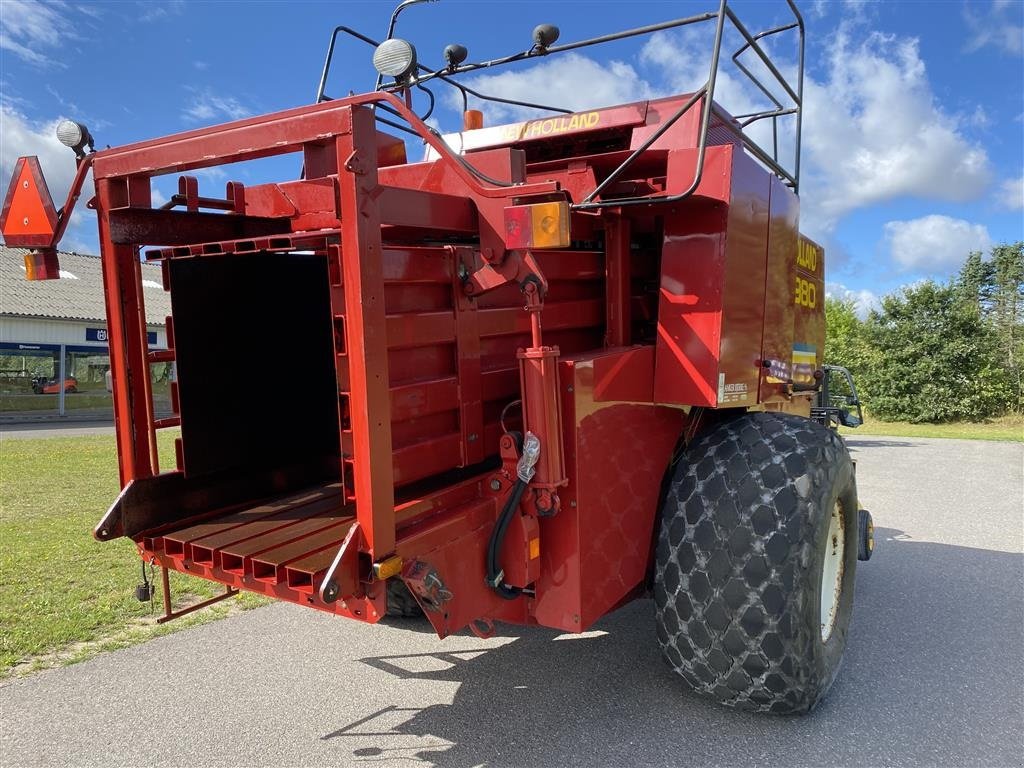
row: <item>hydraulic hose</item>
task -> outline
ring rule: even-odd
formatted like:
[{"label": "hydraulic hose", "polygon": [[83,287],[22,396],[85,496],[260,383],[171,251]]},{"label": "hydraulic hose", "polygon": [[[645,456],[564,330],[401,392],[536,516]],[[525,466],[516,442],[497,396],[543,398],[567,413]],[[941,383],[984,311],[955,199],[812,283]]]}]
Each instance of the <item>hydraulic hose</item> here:
[{"label": "hydraulic hose", "polygon": [[504,506],[489,540],[487,555],[487,581],[500,596],[510,600],[519,596],[522,592],[521,588],[508,586],[503,582],[504,572],[498,566],[498,555],[511,519],[519,504],[527,485],[522,479],[517,479],[512,492]]},{"label": "hydraulic hose", "polygon": [[504,583],[504,572],[498,564],[498,556],[506,533],[513,516],[518,508],[527,487],[535,472],[534,467],[539,457],[540,449],[540,440],[532,433],[527,431],[523,444],[522,454],[517,465],[517,480],[497,520],[488,543],[486,566],[486,581],[504,599],[514,599],[522,594],[522,588],[510,586]]}]

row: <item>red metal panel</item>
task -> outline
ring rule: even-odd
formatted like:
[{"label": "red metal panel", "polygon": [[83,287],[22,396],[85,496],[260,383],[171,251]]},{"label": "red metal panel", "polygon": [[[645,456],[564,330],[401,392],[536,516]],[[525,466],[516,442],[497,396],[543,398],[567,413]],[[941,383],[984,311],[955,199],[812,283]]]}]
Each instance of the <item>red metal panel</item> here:
[{"label": "red metal panel", "polygon": [[715,407],[718,403],[717,392],[718,363],[720,348],[722,286],[725,261],[725,227],[728,209],[715,203],[697,206],[696,201],[687,216],[670,217],[665,223],[658,315],[658,332],[655,383],[655,400],[661,402]]},{"label": "red metal panel", "polygon": [[[653,387],[654,365],[653,348],[615,350],[561,361],[566,460],[570,483],[560,494],[563,502],[557,516],[540,519],[541,547],[541,572],[533,615],[539,624],[569,631],[582,631],[643,584],[647,574],[662,478],[685,422],[684,411],[641,402]],[[624,400],[608,400],[596,394],[601,392],[624,396]]]},{"label": "red metal panel", "polygon": [[722,148],[732,154],[732,169],[723,279],[721,342],[717,389],[718,405],[726,407],[751,406],[758,402],[758,390],[761,372],[761,338],[764,321],[764,304],[763,295],[766,273],[769,209],[770,177],[755,161],[731,147]]},{"label": "red metal panel", "polygon": [[788,402],[786,382],[791,376],[794,335],[796,261],[798,245],[799,200],[780,180],[774,179],[771,188],[771,211],[768,238],[767,269],[764,293],[765,304],[762,359],[770,365],[763,368],[759,396],[761,402]]},{"label": "red metal panel", "polygon": [[801,234],[798,241],[794,287],[794,324],[792,362],[794,383],[805,387],[814,383],[814,372],[820,370],[824,361],[825,329],[824,304],[825,296],[824,273],[824,249]]},{"label": "red metal panel", "polygon": [[[713,407],[735,407],[757,403],[763,317],[763,291],[765,278],[769,204],[768,174],[732,145],[708,147],[708,165],[698,195],[689,202],[687,216],[669,216],[665,225],[658,321],[658,357],[656,365],[655,398],[658,402]],[[695,155],[681,151],[671,154],[669,187],[693,174],[686,161],[695,161]]]}]

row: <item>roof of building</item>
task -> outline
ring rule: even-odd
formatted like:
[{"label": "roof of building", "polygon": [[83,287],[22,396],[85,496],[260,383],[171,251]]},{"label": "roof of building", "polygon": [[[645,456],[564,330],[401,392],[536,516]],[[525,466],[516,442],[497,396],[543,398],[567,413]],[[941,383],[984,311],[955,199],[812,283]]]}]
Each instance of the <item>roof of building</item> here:
[{"label": "roof of building", "polygon": [[[29,249],[0,246],[0,315],[24,316],[48,319],[97,321],[106,321],[106,317],[100,257],[59,251],[60,272],[61,280],[30,281],[26,279],[24,255]],[[158,265],[142,264],[142,275],[148,325],[163,325],[167,316],[171,314],[170,295],[162,289],[161,269]]]}]

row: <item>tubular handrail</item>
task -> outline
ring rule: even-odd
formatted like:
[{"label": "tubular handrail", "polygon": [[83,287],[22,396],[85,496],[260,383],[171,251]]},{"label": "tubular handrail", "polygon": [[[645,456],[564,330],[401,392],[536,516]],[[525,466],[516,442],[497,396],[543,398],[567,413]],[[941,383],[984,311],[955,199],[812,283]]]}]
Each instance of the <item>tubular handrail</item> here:
[{"label": "tubular handrail", "polygon": [[[805,39],[804,22],[794,0],[785,0],[795,20],[754,34],[749,31],[728,5],[728,0],[720,0],[717,11],[644,26],[566,44],[546,47],[533,46],[529,50],[490,60],[434,70],[417,63],[418,77],[404,83],[397,82],[378,88],[385,92],[401,91],[437,79],[458,89],[467,107],[469,94],[481,100],[569,114],[571,110],[485,95],[456,81],[455,76],[501,65],[545,56],[707,21],[715,19],[715,32],[708,78],[687,101],[582,200],[573,206],[576,210],[676,202],[692,195],[699,186],[703,174],[709,130],[714,109],[714,97],[725,24],[727,19],[745,42],[730,56],[734,64],[771,103],[774,107],[732,117],[734,128],[746,150],[799,194]],[[628,168],[699,101],[701,106],[697,146],[697,162],[691,184],[680,194],[598,200],[599,195],[623,177]],[[758,41],[792,30],[798,32],[798,63],[795,89],[778,68]],[[792,115],[796,118],[793,171],[786,170],[779,159],[778,118]],[[317,93],[317,102],[331,99],[324,93],[338,34],[343,32],[375,48],[378,42],[346,26],[337,26],[332,33]],[[793,104],[787,107],[740,59],[750,50]],[[772,153],[765,151],[744,131],[749,125],[770,118],[772,122]],[[424,132],[424,128],[436,140],[440,135],[417,119],[417,125],[401,115],[410,124],[410,129],[378,115],[377,121],[418,136],[433,145]],[[494,185],[508,185],[482,175],[460,156],[463,167],[479,179]],[[394,115],[396,110],[379,105]]]}]

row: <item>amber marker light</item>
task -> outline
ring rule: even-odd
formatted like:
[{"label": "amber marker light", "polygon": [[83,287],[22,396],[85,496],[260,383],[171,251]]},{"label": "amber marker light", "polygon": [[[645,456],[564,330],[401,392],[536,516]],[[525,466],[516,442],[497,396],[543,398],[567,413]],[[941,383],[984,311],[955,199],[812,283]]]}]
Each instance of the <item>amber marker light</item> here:
[{"label": "amber marker light", "polygon": [[556,201],[509,207],[504,209],[506,247],[510,249],[539,249],[568,247],[570,243],[570,213],[568,201]]}]

